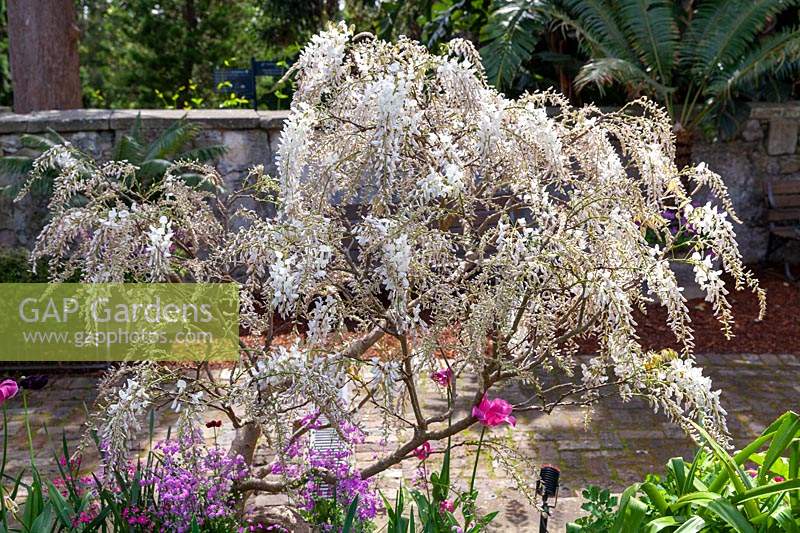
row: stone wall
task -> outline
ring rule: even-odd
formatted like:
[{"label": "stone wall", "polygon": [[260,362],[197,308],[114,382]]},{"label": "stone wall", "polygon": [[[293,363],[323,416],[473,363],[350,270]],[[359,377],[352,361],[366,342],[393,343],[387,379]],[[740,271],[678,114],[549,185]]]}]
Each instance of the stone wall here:
[{"label": "stone wall", "polygon": [[[274,171],[274,154],[286,112],[241,110],[70,110],[38,112],[26,115],[0,113],[0,155],[28,155],[32,153],[22,145],[21,137],[25,134],[44,134],[51,130],[56,131],[81,150],[99,160],[108,159],[118,138],[129,132],[140,114],[143,135],[148,138],[153,138],[166,127],[183,117],[203,128],[194,143],[197,147],[222,143],[227,149],[226,154],[215,164],[231,190],[253,165],[263,164],[270,172]],[[41,227],[44,214],[41,201],[30,197],[17,204],[7,195],[0,195],[0,247],[32,247],[36,235]],[[0,187],[11,184],[7,178],[0,176]]]},{"label": "stone wall", "polygon": [[[24,154],[20,137],[26,133],[43,133],[51,129],[57,131],[82,150],[99,159],[108,158],[116,138],[130,130],[140,112],[144,130],[155,136],[156,132],[183,116],[202,127],[197,145],[224,144],[229,150],[216,165],[230,187],[234,188],[249,167],[256,164],[264,164],[270,171],[274,170],[274,155],[286,112],[260,112],[249,110],[72,110],[33,113],[29,115],[0,114],[0,154],[5,155]],[[734,204],[743,222],[737,229],[745,260],[751,263],[762,260],[766,251],[767,233],[763,218],[763,180],[778,177],[800,179],[800,152],[798,148],[798,130],[800,126],[800,101],[783,104],[754,104],[749,119],[735,139],[724,143],[697,143],[692,156],[696,162],[703,161],[722,175],[730,190]],[[15,205],[6,197],[0,197],[0,246],[30,246],[41,224],[42,209],[30,199]]]}]

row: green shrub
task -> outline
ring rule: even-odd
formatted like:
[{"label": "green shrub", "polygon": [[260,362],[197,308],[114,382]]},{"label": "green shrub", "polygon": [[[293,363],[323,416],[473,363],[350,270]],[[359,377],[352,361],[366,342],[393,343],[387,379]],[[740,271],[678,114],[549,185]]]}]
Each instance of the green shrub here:
[{"label": "green shrub", "polygon": [[620,532],[712,532],[763,533],[799,531],[800,515],[800,417],[790,410],[777,419],[757,438],[741,450],[731,455],[698,425],[694,427],[704,443],[690,463],[681,458],[669,459],[664,477],[648,476],[644,482],[633,484],[623,492],[615,509],[616,502],[592,488],[583,493],[588,502],[582,507],[591,514],[567,526],[568,533]]},{"label": "green shrub", "polygon": [[28,257],[30,252],[22,248],[15,248],[13,249],[0,249],[0,283],[43,283],[47,282],[47,267],[45,262],[41,262],[37,264],[36,273],[32,272]]}]

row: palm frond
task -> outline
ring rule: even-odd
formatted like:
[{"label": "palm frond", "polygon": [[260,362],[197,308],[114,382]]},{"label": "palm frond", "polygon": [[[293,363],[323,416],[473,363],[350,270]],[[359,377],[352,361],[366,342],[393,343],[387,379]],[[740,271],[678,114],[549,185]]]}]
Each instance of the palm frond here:
[{"label": "palm frond", "polygon": [[197,135],[199,129],[196,125],[188,123],[185,119],[181,119],[172,124],[156,139],[148,146],[143,159],[144,161],[168,158],[176,154],[193,138]]},{"label": "palm frond", "polygon": [[630,43],[637,53],[642,63],[658,77],[658,81],[663,84],[671,83],[673,66],[675,62],[678,39],[678,30],[674,8],[671,2],[664,0],[625,0],[620,2],[618,10],[622,25]]},{"label": "palm frond", "polygon": [[770,75],[778,79],[786,78],[797,74],[800,69],[800,29],[790,29],[768,37],[733,67],[717,74],[707,88],[707,94],[718,97],[725,95],[729,95],[732,91],[751,87]]},{"label": "palm frond", "polygon": [[489,82],[499,89],[510,85],[518,73],[522,64],[531,58],[542,24],[541,18],[536,9],[541,2],[537,0],[496,0],[488,20],[481,32],[481,41],[486,43],[480,51]]},{"label": "palm frond", "polygon": [[594,84],[601,90],[615,82],[628,86],[634,86],[647,89],[648,93],[663,96],[673,93],[675,89],[657,82],[651,75],[641,69],[637,64],[616,58],[601,58],[590,61],[582,67],[575,79],[576,89],[581,90],[587,86]]},{"label": "palm frond", "polygon": [[186,151],[179,154],[173,159],[178,160],[185,160],[203,163],[212,161],[222,156],[226,153],[227,149],[224,145],[210,145],[212,146],[201,147]]},{"label": "palm frond", "polygon": [[797,5],[798,0],[708,0],[700,5],[696,15],[690,25],[685,42],[681,49],[681,53],[690,60],[692,72],[702,79],[708,79],[716,72],[724,70],[727,66],[738,62],[740,58],[748,54],[758,34],[769,19],[792,5]]},{"label": "palm frond", "polygon": [[605,0],[562,0],[563,8],[554,6],[550,13],[553,18],[574,29],[584,44],[588,44],[589,50],[593,57],[604,57],[617,58],[631,62],[637,62],[637,57],[631,52],[631,47],[616,15],[618,11],[612,3]]}]

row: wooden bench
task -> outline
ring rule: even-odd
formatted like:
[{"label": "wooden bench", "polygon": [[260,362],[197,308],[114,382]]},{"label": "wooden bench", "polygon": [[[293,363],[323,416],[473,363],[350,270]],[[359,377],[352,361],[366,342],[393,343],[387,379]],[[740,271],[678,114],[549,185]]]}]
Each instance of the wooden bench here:
[{"label": "wooden bench", "polygon": [[[769,260],[772,254],[791,240],[800,240],[800,180],[790,180],[786,179],[780,180],[774,179],[765,181],[765,191],[767,203],[766,220],[768,224],[769,234],[767,249],[765,260]],[[784,267],[787,278],[794,281],[788,261],[784,261]]]}]

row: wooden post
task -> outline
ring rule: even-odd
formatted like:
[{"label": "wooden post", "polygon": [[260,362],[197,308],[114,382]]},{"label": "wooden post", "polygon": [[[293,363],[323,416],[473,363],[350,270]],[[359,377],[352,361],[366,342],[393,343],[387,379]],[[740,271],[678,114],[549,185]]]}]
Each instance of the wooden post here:
[{"label": "wooden post", "polygon": [[10,64],[14,97],[13,102],[14,112],[21,113],[49,109],[67,109],[80,108],[82,97],[79,73],[79,60],[78,47],[79,31],[76,21],[75,5],[73,0],[8,0],[7,8]]}]

